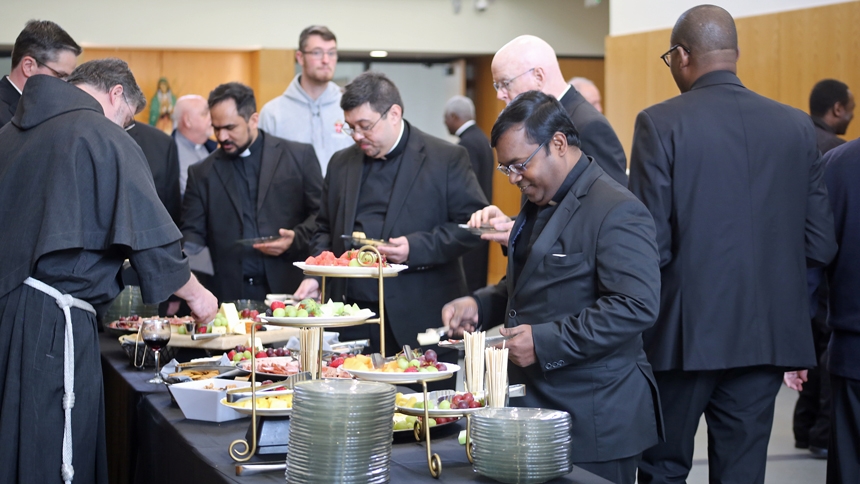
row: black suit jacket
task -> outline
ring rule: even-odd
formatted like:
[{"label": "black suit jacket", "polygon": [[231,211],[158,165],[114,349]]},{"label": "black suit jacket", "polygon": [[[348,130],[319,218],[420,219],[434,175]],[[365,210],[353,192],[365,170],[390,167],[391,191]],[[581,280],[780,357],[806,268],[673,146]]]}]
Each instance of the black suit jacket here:
[{"label": "black suit jacket", "polygon": [[[385,279],[386,324],[390,324],[398,344],[417,346],[416,336],[427,329],[441,326],[441,309],[448,301],[467,294],[459,257],[479,243],[480,239],[457,225],[467,222],[473,212],[486,206],[487,202],[470,167],[466,150],[426,134],[410,125],[408,140],[400,162],[400,167],[393,185],[382,234],[382,238],[405,236],[409,242],[409,268],[397,277]],[[364,159],[364,154],[357,145],[334,153],[328,166],[320,209],[317,232],[314,236],[311,252],[316,255],[327,249],[339,255],[347,249],[341,235],[353,233]],[[345,287],[343,279],[332,279],[328,294],[335,300],[344,298]]]},{"label": "black suit jacket", "polygon": [[[573,462],[597,462],[634,456],[657,443],[662,430],[657,389],[643,348],[642,333],[653,325],[659,308],[660,274],[654,224],[644,205],[603,171],[597,163],[583,156],[578,163],[588,163],[587,168],[573,184],[537,237],[518,278],[514,279],[514,257],[508,257],[507,276],[497,285],[480,290],[474,294],[480,305],[481,323],[486,328],[503,322],[508,327],[531,324],[537,363],[524,368],[509,363],[509,382],[527,384],[526,397],[512,401],[517,405],[560,409],[572,414]],[[527,210],[522,210],[511,232],[516,235],[524,223]],[[511,245],[513,252],[529,241],[513,239]]]},{"label": "black suit jacket", "polygon": [[[492,202],[493,173],[495,169],[494,155],[488,138],[477,125],[473,124],[461,133],[459,145],[466,148],[473,169],[484,194],[488,201]],[[468,291],[472,292],[485,286],[487,282],[489,242],[482,241],[480,245],[466,254],[462,258]]]},{"label": "black suit jacket", "polygon": [[[290,293],[299,285],[303,274],[291,263],[305,260],[308,255],[308,244],[316,227],[315,219],[319,208],[322,180],[321,170],[312,146],[308,144],[292,142],[265,133],[263,145],[257,204],[257,227],[261,236],[277,235],[280,228],[295,230],[295,238],[290,248],[279,257],[265,256],[265,271],[270,290],[276,293]],[[210,290],[220,300],[240,299],[242,293],[243,275],[241,252],[243,247],[235,242],[242,238],[242,205],[236,185],[234,162],[219,148],[203,161],[190,167],[183,205],[182,231],[185,241],[210,248],[214,269]]]},{"label": "black suit jacket", "polygon": [[179,185],[179,168],[178,151],[174,141],[170,136],[151,126],[141,123],[136,123],[127,131],[143,151],[150,168],[159,198],[176,224],[180,226],[181,206],[181,201]]},{"label": "black suit jacket", "polygon": [[612,127],[604,116],[591,105],[572,85],[565,95],[559,100],[565,109],[579,133],[582,151],[596,161],[607,174],[624,186],[628,184],[627,169],[627,161],[623,148]]},{"label": "black suit jacket", "polygon": [[1,127],[8,123],[15,114],[19,100],[21,96],[18,92],[16,88],[12,85],[7,76],[2,76],[0,79],[0,127]]},{"label": "black suit jacket", "polygon": [[816,364],[809,318],[806,274],[807,260],[818,266],[831,261],[836,251],[834,228],[812,121],[805,113],[755,94],[744,87],[734,73],[716,70],[699,78],[688,92],[642,111],[637,117],[631,159],[630,189],[649,207],[656,224],[662,271],[661,311],[656,326],[645,334],[646,351],[655,370],[712,370],[759,365],[812,368]]}]

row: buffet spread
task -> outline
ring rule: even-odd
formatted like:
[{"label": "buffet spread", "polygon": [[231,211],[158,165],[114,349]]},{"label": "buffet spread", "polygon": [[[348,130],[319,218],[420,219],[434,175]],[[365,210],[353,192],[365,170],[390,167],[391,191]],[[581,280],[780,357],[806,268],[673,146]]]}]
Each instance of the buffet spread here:
[{"label": "buffet spread", "polygon": [[[465,351],[464,367],[439,361],[435,351],[405,348],[394,356],[360,354],[367,342],[334,343],[323,329],[365,324],[379,324],[382,349],[384,345],[384,277],[395,277],[407,267],[387,263],[373,245],[335,257],[330,252],[297,264],[307,275],[322,277],[321,289],[327,277],[377,278],[380,284],[378,313],[337,302],[295,301],[287,295],[271,295],[264,305],[223,303],[215,321],[199,325],[187,318],[164,319],[157,325],[170,327],[170,331],[152,344],[152,318],[125,318],[109,324],[109,329],[148,346],[157,354],[166,346],[201,348],[225,353],[184,363],[171,362],[164,370],[156,368],[157,378],[165,378],[172,396],[188,420],[223,422],[251,417],[246,438],[223,443],[226,451],[240,466],[259,453],[287,454],[285,463],[275,467],[285,473],[288,482],[389,482],[392,435],[409,432],[426,447],[427,467],[431,476],[439,478],[444,463],[433,449],[433,430],[466,419],[466,427],[458,440],[477,473],[501,482],[544,482],[570,473],[570,416],[565,412],[506,407],[512,391],[507,382],[507,349],[494,347],[498,340],[486,338],[484,332],[466,333],[460,345]],[[451,378],[463,370],[465,391],[428,391],[427,383]],[[396,392],[394,385],[418,385],[420,392]]]}]

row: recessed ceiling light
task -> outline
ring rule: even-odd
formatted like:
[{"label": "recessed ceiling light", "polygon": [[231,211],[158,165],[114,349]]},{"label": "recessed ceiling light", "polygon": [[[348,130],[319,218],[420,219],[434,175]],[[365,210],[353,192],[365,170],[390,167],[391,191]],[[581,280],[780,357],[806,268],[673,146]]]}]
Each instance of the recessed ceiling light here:
[{"label": "recessed ceiling light", "polygon": [[370,57],[379,58],[383,58],[388,56],[388,52],[383,50],[374,50],[369,53]]}]

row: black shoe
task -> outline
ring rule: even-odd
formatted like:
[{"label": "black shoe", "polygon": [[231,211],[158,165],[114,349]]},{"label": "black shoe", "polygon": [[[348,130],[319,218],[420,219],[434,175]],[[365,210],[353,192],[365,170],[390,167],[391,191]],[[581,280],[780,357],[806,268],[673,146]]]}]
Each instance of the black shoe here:
[{"label": "black shoe", "polygon": [[818,459],[828,459],[828,449],[819,447],[811,446],[811,444],[808,448],[813,458]]},{"label": "black shoe", "polygon": [[807,449],[810,447],[809,446],[808,442],[804,441],[797,441],[796,439],[794,447],[798,449]]}]

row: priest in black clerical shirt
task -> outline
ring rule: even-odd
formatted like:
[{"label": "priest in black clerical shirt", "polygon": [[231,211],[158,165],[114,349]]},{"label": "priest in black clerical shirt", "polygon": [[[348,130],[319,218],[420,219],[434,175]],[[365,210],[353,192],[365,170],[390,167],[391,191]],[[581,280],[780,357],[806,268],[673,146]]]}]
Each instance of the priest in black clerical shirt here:
[{"label": "priest in black clerical shirt", "polygon": [[[311,145],[284,140],[257,129],[258,116],[253,90],[237,82],[219,85],[211,94],[208,100],[214,131],[221,147],[203,161],[190,167],[183,205],[182,229],[186,252],[195,253],[206,246],[210,249],[214,271],[210,285],[213,292],[220,300],[250,299],[263,300],[267,293],[291,293],[298,285],[303,275],[291,262],[306,260],[308,253],[308,244],[314,231],[322,184],[321,170]],[[275,241],[252,244],[247,240],[278,235]]]},{"label": "priest in black clerical shirt", "polygon": [[659,401],[652,372],[643,349],[642,333],[655,323],[659,306],[660,274],[654,223],[644,205],[580,150],[578,133],[559,100],[538,91],[528,91],[515,98],[500,115],[492,130],[492,144],[496,149],[500,168],[528,199],[511,230],[507,276],[497,285],[485,288],[445,305],[442,320],[454,336],[481,326],[486,329],[501,323],[509,354],[508,376],[510,383],[526,384],[526,397],[510,400],[513,406],[551,408],[570,412],[573,463],[614,483],[635,483],[636,468],[643,451],[657,443],[662,431]]},{"label": "priest in black clerical shirt", "polygon": [[[417,346],[417,334],[440,325],[439,315],[442,307],[449,300],[466,294],[465,278],[459,257],[479,244],[480,239],[457,225],[468,221],[470,214],[487,204],[464,149],[426,134],[403,119],[403,104],[396,86],[382,74],[366,71],[346,86],[341,102],[347,124],[344,129],[355,140],[355,145],[335,153],[328,166],[316,233],[311,244],[311,253],[315,255],[327,249],[338,255],[351,247],[340,236],[362,230],[368,237],[385,240],[390,244],[379,248],[391,263],[407,264],[409,268],[393,278],[385,278],[386,353],[390,354],[401,345]],[[379,305],[377,281],[331,278],[326,294],[336,300],[356,301],[372,308]],[[295,293],[297,298],[318,295],[319,281],[307,278]],[[378,347],[378,326],[359,328]]]}]

